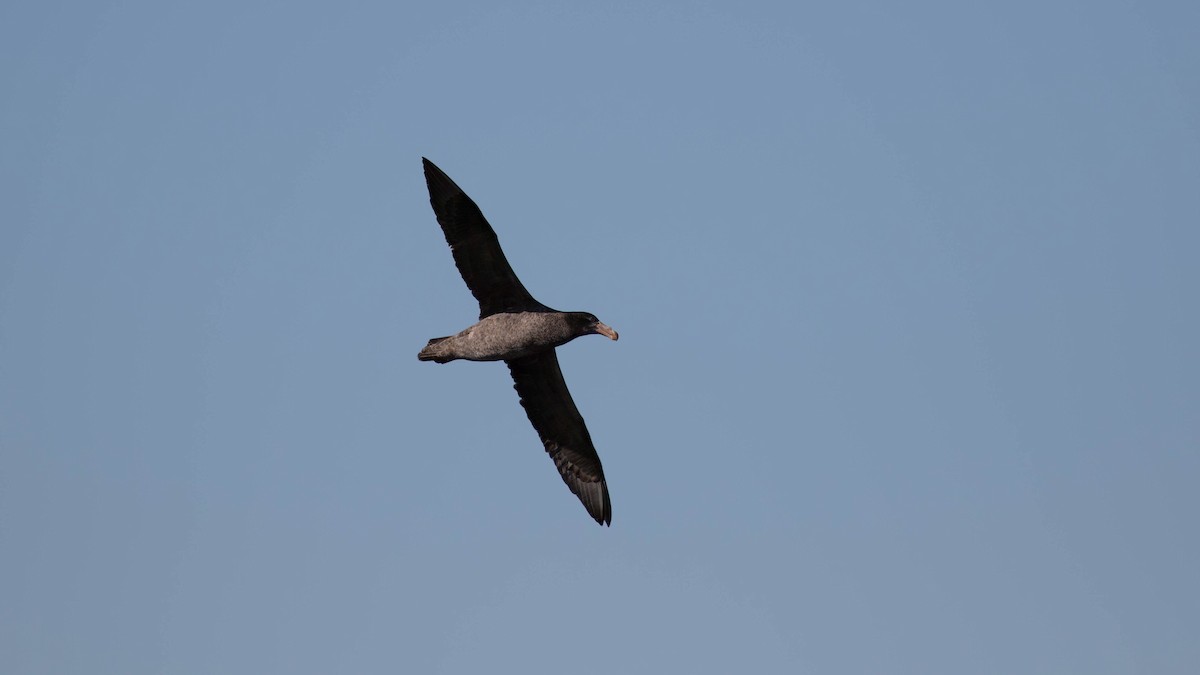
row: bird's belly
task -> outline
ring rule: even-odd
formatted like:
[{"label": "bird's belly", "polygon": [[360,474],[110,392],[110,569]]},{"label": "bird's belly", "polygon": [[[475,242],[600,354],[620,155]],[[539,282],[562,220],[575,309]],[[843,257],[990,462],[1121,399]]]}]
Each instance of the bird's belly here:
[{"label": "bird's belly", "polygon": [[493,361],[515,359],[545,350],[547,346],[514,343],[493,338],[481,338],[477,336],[468,335],[457,341],[453,346],[453,352],[463,359],[475,361]]},{"label": "bird's belly", "polygon": [[490,361],[514,359],[545,351],[565,342],[561,335],[542,329],[539,318],[520,314],[499,314],[488,317],[451,338],[453,344],[448,346],[458,358],[476,361]]}]

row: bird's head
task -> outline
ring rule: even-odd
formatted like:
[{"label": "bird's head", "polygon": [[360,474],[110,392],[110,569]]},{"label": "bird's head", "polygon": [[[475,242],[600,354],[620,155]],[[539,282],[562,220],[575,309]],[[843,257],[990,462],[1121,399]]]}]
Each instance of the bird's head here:
[{"label": "bird's head", "polygon": [[597,317],[592,314],[584,312],[573,312],[571,315],[573,323],[580,334],[597,334],[605,336],[613,340],[618,340],[618,333],[609,326],[601,322]]}]

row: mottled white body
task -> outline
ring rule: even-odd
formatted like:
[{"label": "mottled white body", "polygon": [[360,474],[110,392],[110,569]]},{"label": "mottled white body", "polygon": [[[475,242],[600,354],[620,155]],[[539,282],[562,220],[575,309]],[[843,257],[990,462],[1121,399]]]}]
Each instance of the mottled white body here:
[{"label": "mottled white body", "polygon": [[478,361],[490,361],[514,359],[551,349],[567,342],[581,334],[576,327],[580,321],[572,321],[570,314],[554,312],[516,312],[493,314],[453,336],[432,341],[420,354],[421,359],[443,362],[459,359]]}]

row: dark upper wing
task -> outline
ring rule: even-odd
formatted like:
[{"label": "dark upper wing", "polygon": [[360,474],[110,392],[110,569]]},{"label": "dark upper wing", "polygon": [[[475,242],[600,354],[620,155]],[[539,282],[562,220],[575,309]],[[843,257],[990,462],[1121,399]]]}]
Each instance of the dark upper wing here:
[{"label": "dark upper wing", "polygon": [[606,525],[611,523],[611,504],[600,460],[583,420],[571,397],[561,373],[555,350],[551,349],[529,356],[506,361],[515,382],[515,387],[528,416],[568,487],[577,495],[591,516],[599,523]]},{"label": "dark upper wing", "polygon": [[495,233],[475,203],[443,171],[423,157],[423,164],[432,206],[462,277],[480,305],[480,318],[505,311],[539,309],[547,309],[531,296],[518,279],[505,257]]}]

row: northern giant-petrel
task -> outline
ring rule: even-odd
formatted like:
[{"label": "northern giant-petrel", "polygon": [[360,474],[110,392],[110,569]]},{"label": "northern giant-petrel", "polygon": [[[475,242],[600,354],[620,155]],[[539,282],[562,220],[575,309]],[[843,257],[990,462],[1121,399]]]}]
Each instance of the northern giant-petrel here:
[{"label": "northern giant-petrel", "polygon": [[555,348],[585,334],[600,334],[617,341],[618,333],[587,312],[559,312],[535,300],[519,281],[505,257],[495,233],[475,203],[443,171],[423,157],[424,170],[433,209],[450,246],[458,270],[480,306],[480,321],[455,335],[433,339],[419,352],[418,359],[443,363],[458,359],[481,361],[505,360],[510,371],[521,403],[565,483],[600,525],[611,524],[611,504],[601,463],[584,422],[569,393],[556,358]]}]

